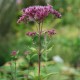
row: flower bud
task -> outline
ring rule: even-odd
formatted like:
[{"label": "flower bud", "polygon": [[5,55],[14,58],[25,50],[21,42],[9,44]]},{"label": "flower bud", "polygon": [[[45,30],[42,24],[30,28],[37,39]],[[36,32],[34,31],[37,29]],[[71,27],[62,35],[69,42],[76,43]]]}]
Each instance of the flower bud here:
[{"label": "flower bud", "polygon": [[14,56],[16,56],[17,52],[16,51],[12,51],[11,55]]}]

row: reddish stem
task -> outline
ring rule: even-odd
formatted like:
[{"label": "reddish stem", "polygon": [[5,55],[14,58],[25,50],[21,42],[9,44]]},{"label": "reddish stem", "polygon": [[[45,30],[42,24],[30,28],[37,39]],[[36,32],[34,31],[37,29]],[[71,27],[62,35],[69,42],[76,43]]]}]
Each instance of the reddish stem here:
[{"label": "reddish stem", "polygon": [[38,74],[40,80],[40,74],[41,62],[41,31],[40,22],[39,24],[39,46],[38,59]]}]

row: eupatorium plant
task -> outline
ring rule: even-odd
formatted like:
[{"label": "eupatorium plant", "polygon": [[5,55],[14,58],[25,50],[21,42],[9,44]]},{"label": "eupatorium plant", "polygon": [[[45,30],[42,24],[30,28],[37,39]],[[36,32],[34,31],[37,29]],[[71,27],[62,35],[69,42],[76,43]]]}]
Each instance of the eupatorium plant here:
[{"label": "eupatorium plant", "polygon": [[[28,32],[25,34],[31,37],[32,37],[36,35],[38,35],[38,76],[40,76],[40,68],[41,62],[40,64],[41,60],[41,55],[42,55],[41,51],[42,49],[41,36],[43,33],[42,24],[45,18],[50,14],[54,15],[56,18],[61,18],[61,14],[57,11],[54,9],[53,8],[51,5],[46,5],[48,6],[31,6],[27,8],[24,8],[22,11],[22,16],[18,19],[17,23],[21,23],[22,22],[27,23],[29,21],[33,21],[37,22],[38,26],[37,27],[37,32]],[[49,36],[51,36],[55,34],[55,30],[47,30],[49,31],[45,31],[44,33],[48,33]]]},{"label": "eupatorium plant", "polygon": [[59,17],[60,19],[61,15],[58,11],[54,10],[52,6],[50,5],[46,5],[48,6],[31,6],[27,8],[25,8],[21,11],[23,12],[22,16],[18,19],[17,23],[23,22],[27,22],[33,20],[39,22],[37,23],[41,23],[44,19],[46,17],[50,14],[55,15],[58,19]]}]

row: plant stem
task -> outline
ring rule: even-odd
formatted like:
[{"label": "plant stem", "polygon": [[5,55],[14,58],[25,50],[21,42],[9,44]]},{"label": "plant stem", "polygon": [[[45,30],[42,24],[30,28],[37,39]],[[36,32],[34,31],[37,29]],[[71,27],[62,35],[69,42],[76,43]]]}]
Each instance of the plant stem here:
[{"label": "plant stem", "polygon": [[12,60],[10,64],[11,72],[11,80],[15,80],[13,74],[12,62]]},{"label": "plant stem", "polygon": [[15,61],[15,80],[17,80],[17,79],[16,76],[17,78],[16,73],[17,75],[16,70],[16,59]]},{"label": "plant stem", "polygon": [[40,80],[40,72],[41,60],[41,31],[40,22],[39,25],[39,32],[38,30],[39,34],[39,45],[38,58],[38,72],[39,80]]}]

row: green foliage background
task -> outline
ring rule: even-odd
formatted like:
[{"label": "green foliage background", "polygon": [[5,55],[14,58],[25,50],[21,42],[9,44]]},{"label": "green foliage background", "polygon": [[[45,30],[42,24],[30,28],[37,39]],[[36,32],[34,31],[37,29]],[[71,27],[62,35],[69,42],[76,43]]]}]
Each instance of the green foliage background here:
[{"label": "green foliage background", "polygon": [[51,44],[51,47],[53,42],[54,47],[53,48],[49,53],[49,60],[52,60],[52,56],[59,55],[63,58],[64,61],[73,64],[75,67],[80,61],[80,30],[79,32],[80,26],[80,0],[49,0],[22,0],[22,2],[18,3],[16,3],[16,0],[0,0],[0,65],[2,65],[6,62],[10,60],[10,54],[12,50],[19,50],[20,52],[20,54],[22,54],[27,50],[27,46],[32,46],[32,42],[31,38],[25,36],[25,34],[27,31],[31,31],[35,30],[35,24],[32,22],[31,22],[26,25],[22,24],[19,25],[15,22],[17,22],[17,20],[21,14],[20,10],[25,7],[27,7],[33,5],[46,5],[48,3],[52,5],[55,9],[61,12],[62,16],[62,18],[60,19],[55,19],[50,16],[46,19],[43,25],[44,29],[48,29],[55,28],[57,32],[57,34],[52,38],[52,42],[49,45],[50,46]]}]

